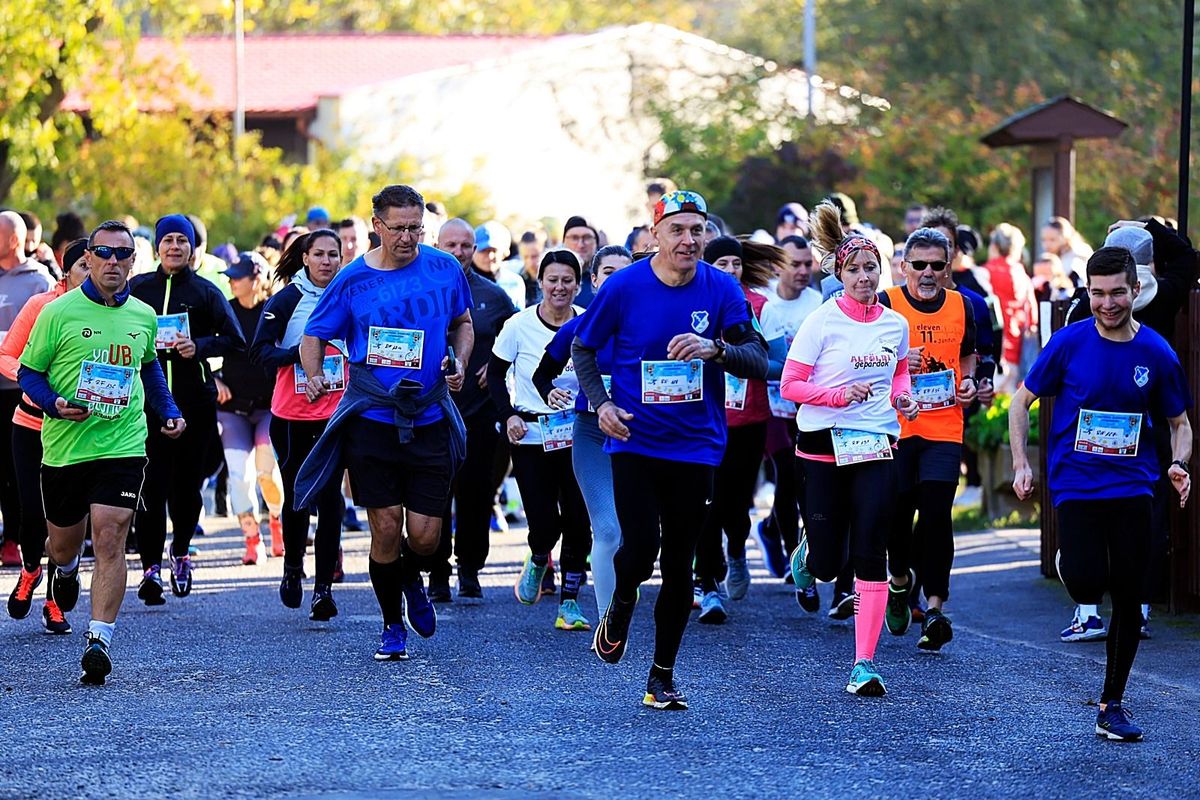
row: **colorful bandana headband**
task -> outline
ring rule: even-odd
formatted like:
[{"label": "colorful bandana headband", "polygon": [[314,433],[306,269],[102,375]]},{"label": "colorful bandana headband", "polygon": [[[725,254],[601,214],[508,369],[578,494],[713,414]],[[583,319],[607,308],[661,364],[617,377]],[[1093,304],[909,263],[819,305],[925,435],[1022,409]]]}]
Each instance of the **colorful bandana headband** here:
[{"label": "colorful bandana headband", "polygon": [[855,234],[844,239],[836,250],[834,266],[836,270],[842,269],[849,260],[858,252],[865,251],[872,253],[875,257],[877,262],[881,262],[880,252],[874,242],[863,236]]},{"label": "colorful bandana headband", "polygon": [[703,197],[697,193],[689,191],[675,191],[664,194],[655,206],[654,213],[654,224],[656,225],[664,218],[675,214],[687,212],[698,213],[707,218],[707,206]]}]

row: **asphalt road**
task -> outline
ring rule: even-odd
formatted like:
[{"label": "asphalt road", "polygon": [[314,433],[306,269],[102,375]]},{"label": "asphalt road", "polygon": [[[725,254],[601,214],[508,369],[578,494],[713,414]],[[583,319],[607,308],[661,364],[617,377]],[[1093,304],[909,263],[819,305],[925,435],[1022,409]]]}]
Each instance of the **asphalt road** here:
[{"label": "asphalt road", "polygon": [[[692,704],[688,712],[653,712],[640,705],[652,644],[653,585],[644,588],[627,657],[619,666],[602,665],[589,651],[590,636],[554,630],[554,603],[520,607],[510,591],[524,550],[519,532],[495,536],[483,604],[442,606],[434,639],[410,638],[410,662],[379,664],[371,660],[381,622],[366,577],[366,536],[347,536],[347,583],[334,590],[342,614],[330,624],[309,623],[306,612],[284,609],[277,599],[280,559],[242,568],[238,538],[231,521],[201,540],[194,595],[150,610],[128,592],[114,641],[115,672],[103,689],[78,685],[78,664],[88,604],[86,592],[72,618],[75,636],[45,637],[36,618],[0,621],[0,733],[0,797],[299,797],[308,798],[777,797],[965,797],[1196,796],[1200,791],[1200,625],[1195,618],[1155,618],[1155,638],[1143,645],[1127,701],[1148,733],[1145,743],[1123,745],[1100,740],[1091,732],[1102,675],[1103,644],[1061,645],[1056,633],[1069,620],[1069,602],[1061,588],[1037,575],[1036,532],[960,535],[951,604],[956,639],[938,656],[917,651],[915,631],[900,639],[884,633],[877,659],[891,692],[883,699],[856,698],[843,692],[853,653],[853,627],[801,612],[787,587],[758,569],[748,599],[734,604],[728,625],[689,627],[676,673]],[[0,589],[7,597],[17,573],[4,570]],[[589,586],[582,600],[594,622],[595,605]]]}]

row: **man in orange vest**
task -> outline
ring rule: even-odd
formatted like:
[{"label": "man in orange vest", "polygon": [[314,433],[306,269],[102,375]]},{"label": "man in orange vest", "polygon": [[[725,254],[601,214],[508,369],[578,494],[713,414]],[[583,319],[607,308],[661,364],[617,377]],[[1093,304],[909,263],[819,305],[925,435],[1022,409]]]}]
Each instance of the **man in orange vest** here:
[{"label": "man in orange vest", "polygon": [[952,246],[946,235],[932,228],[920,228],[905,243],[904,266],[906,284],[881,292],[880,301],[907,319],[910,330],[910,372],[920,413],[914,421],[901,418],[901,437],[897,453],[901,492],[888,545],[890,584],[885,620],[891,634],[903,635],[913,622],[908,599],[918,574],[928,603],[918,648],[936,651],[952,639],[952,625],[941,609],[949,594],[949,578],[954,552],[952,510],[960,473],[964,424],[962,408],[972,403],[977,396],[975,322],[972,306],[959,292],[943,288],[943,273],[950,268]]}]

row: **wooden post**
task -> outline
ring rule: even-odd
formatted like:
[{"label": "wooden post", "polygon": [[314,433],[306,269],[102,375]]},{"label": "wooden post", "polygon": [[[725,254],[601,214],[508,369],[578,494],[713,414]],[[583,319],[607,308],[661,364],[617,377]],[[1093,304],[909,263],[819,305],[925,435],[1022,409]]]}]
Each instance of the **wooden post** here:
[{"label": "wooden post", "polygon": [[[1059,139],[1054,155],[1054,214],[1070,220],[1074,225],[1075,207],[1075,151],[1073,138],[1064,136]],[[1036,231],[1031,232],[1036,235]]]}]

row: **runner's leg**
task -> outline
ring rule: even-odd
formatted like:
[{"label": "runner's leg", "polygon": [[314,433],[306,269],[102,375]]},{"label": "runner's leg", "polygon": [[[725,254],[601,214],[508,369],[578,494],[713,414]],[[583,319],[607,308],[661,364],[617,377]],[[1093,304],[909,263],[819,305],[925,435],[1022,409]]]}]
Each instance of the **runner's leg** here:
[{"label": "runner's leg", "polygon": [[666,670],[673,669],[692,606],[692,564],[695,556],[696,542],[713,495],[714,468],[704,465],[656,460],[658,464],[655,491],[658,496],[662,530],[661,551],[659,558],[662,584],[655,608],[655,624],[656,632],[654,666]]},{"label": "runner's leg", "polygon": [[614,504],[612,467],[609,455],[603,451],[605,436],[599,428],[597,418],[589,414],[579,414],[576,418],[572,451],[573,466],[579,487],[586,504],[592,532],[591,569],[599,618],[603,616],[612,597],[616,581],[613,559],[621,541],[621,531]]}]

